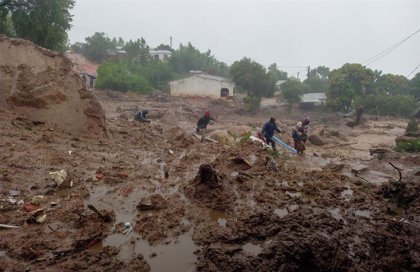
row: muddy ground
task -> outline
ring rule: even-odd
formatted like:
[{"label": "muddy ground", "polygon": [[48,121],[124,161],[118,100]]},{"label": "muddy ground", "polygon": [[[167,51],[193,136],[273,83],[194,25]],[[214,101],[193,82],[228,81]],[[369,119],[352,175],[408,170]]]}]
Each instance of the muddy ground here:
[{"label": "muddy ground", "polygon": [[[0,271],[416,271],[420,269],[419,155],[404,154],[393,151],[394,139],[405,131],[406,120],[400,119],[368,116],[363,124],[352,129],[345,126],[346,121],[333,113],[318,111],[311,112],[311,132],[320,134],[324,145],[318,146],[309,143],[304,157],[280,149],[278,155],[236,133],[230,133],[230,140],[203,144],[192,134],[195,122],[205,109],[210,109],[218,121],[209,127],[209,134],[248,130],[254,134],[269,116],[274,115],[285,132],[281,137],[288,142],[291,129],[298,119],[307,114],[297,111],[290,113],[280,108],[267,108],[254,115],[244,113],[241,105],[232,101],[174,98],[159,95],[145,96],[122,95],[110,92],[95,92],[106,113],[108,138],[98,139],[73,135],[46,124],[0,110],[0,223],[19,227],[11,229],[0,227]],[[143,124],[131,120],[137,109],[150,109],[151,124]],[[59,187],[48,173],[64,169],[69,174]],[[402,180],[389,162],[402,169]],[[127,222],[133,227],[125,233],[123,224]],[[369,154],[372,148],[381,149],[379,153]],[[88,205],[97,208],[95,213]]]}]

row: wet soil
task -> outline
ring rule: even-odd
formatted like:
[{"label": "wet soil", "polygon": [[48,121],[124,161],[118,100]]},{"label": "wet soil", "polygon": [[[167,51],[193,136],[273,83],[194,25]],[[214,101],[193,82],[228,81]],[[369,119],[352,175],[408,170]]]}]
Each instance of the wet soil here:
[{"label": "wet soil", "polygon": [[[0,109],[0,224],[15,225],[17,229],[0,228],[0,271],[415,271],[420,268],[419,197],[418,155],[399,154],[391,150],[385,157],[370,156],[369,148],[392,148],[395,137],[403,132],[405,119],[385,118],[369,121],[361,127],[347,128],[343,120],[330,113],[312,113],[312,127],[326,126],[323,146],[308,145],[305,156],[294,155],[281,150],[277,155],[255,143],[245,140],[230,144],[208,142],[203,145],[192,133],[197,117],[206,109],[210,109],[219,121],[208,130],[225,130],[234,125],[260,126],[269,115],[279,116],[280,126],[288,133],[303,112],[287,113],[278,108],[260,112],[256,115],[245,115],[231,102],[203,99],[171,98],[157,101],[155,97],[129,96],[109,97],[105,92],[96,95],[105,111],[108,138],[100,139],[76,136],[45,124],[16,121],[17,115]],[[46,220],[38,224],[34,219],[38,217],[23,208],[36,195],[46,196],[36,213],[46,214]],[[155,116],[151,124],[143,124],[126,119],[142,108],[148,108]],[[62,186],[57,186],[48,173],[65,169],[69,174]],[[389,165],[389,160],[403,169],[402,185],[398,182],[398,172]],[[361,164],[367,168],[359,167],[357,174],[353,168]],[[90,210],[87,205],[93,205],[98,212]]]}]

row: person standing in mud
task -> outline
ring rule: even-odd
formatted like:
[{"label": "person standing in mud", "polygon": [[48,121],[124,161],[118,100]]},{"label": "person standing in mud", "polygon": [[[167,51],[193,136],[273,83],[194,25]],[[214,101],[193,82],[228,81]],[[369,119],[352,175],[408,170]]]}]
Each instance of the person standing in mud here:
[{"label": "person standing in mud", "polygon": [[364,108],[365,107],[361,106],[356,110],[356,120],[355,120],[357,124],[360,124],[362,116],[364,112]]},{"label": "person standing in mud", "polygon": [[273,139],[274,133],[274,131],[281,133],[281,130],[277,127],[275,118],[274,117],[270,117],[270,120],[264,124],[264,126],[261,133],[264,137],[265,141],[272,146],[273,150],[276,150],[276,145]]},{"label": "person standing in mud", "polygon": [[201,138],[201,142],[205,142],[206,132],[207,127],[210,122],[211,121],[215,121],[215,120],[211,115],[209,111],[206,111],[203,116],[199,119],[197,123],[196,132],[200,134],[202,136]]},{"label": "person standing in mud", "polygon": [[292,137],[294,141],[294,147],[296,150],[298,154],[303,154],[304,150],[306,149],[305,144],[308,138],[307,132],[308,130],[310,121],[308,117],[305,117],[303,120],[298,122],[293,130],[292,135]]}]

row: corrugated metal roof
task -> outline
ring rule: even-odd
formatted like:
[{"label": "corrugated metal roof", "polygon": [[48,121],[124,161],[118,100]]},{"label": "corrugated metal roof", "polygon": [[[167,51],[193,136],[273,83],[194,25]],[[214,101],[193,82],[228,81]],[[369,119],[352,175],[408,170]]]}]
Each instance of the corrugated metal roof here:
[{"label": "corrugated metal roof", "polygon": [[171,51],[167,50],[150,50],[149,53],[152,54],[167,54],[171,55],[172,53]]},{"label": "corrugated metal roof", "polygon": [[229,79],[224,77],[212,75],[206,74],[198,74],[200,75],[196,75],[196,76],[208,79],[210,79],[218,81],[230,81]]},{"label": "corrugated metal roof", "polygon": [[173,82],[184,80],[188,78],[198,77],[206,79],[213,80],[221,82],[227,82],[232,83],[232,81],[230,79],[223,77],[213,75],[205,74],[198,74],[188,77],[178,80],[172,81]]},{"label": "corrugated metal roof", "polygon": [[324,102],[326,99],[326,94],[324,93],[308,93],[301,96],[301,102],[306,103],[315,103]]}]

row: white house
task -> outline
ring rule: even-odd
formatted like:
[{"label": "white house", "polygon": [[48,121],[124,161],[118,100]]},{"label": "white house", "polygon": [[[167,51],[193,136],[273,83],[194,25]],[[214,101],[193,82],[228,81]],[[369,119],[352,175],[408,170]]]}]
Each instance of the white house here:
[{"label": "white house", "polygon": [[306,109],[310,109],[314,107],[315,106],[323,106],[326,104],[326,100],[327,98],[325,93],[308,93],[301,96],[301,98],[300,107]]},{"label": "white house", "polygon": [[170,92],[172,96],[206,96],[214,98],[226,97],[233,96],[234,83],[226,78],[212,75],[202,74],[197,74],[186,78],[170,82]]},{"label": "white house", "polygon": [[153,59],[163,61],[167,60],[172,54],[172,52],[168,50],[150,50],[149,53],[152,57]]}]

